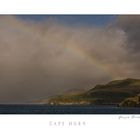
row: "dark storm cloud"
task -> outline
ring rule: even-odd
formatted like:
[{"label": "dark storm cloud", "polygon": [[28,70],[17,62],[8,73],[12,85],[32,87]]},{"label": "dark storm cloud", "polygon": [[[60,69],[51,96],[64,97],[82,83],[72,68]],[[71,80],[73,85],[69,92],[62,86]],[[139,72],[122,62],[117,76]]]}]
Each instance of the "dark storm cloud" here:
[{"label": "dark storm cloud", "polygon": [[[135,77],[139,75],[138,69],[135,69],[138,62],[134,62],[133,58],[130,63],[130,55],[133,55],[127,47],[129,40],[131,40],[131,33],[126,24],[129,21],[123,21],[120,17],[117,27],[107,27],[103,28],[95,27],[88,27],[85,25],[73,27],[66,24],[61,24],[55,20],[52,19],[38,23],[31,21],[26,21],[10,16],[0,16],[0,103],[29,103],[40,98],[45,98],[51,95],[58,94],[65,90],[92,88],[95,84],[104,82],[115,79],[133,76]],[[133,49],[136,50],[136,45]]]},{"label": "dark storm cloud", "polygon": [[140,66],[139,60],[140,54],[140,16],[138,15],[129,15],[127,16],[119,16],[118,20],[118,24],[117,22],[119,28],[120,28],[125,32],[126,36],[126,48],[129,52],[129,56],[128,60],[129,60],[131,64],[132,62],[136,70],[139,70]]},{"label": "dark storm cloud", "polygon": [[[138,15],[130,15],[132,16],[128,15],[130,16],[119,16],[118,22],[118,26],[123,30],[126,32],[127,40],[127,46],[128,46],[130,50],[138,52],[136,51],[139,50],[140,50],[140,16]],[[140,53],[139,51],[138,53]]]}]

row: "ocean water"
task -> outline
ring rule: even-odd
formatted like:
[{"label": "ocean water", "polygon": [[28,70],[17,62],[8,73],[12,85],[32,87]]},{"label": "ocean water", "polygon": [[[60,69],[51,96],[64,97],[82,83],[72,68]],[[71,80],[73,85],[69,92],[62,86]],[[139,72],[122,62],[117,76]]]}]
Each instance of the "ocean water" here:
[{"label": "ocean water", "polygon": [[8,105],[0,105],[0,114],[140,114],[140,108],[126,108],[111,106],[58,106],[40,105],[18,105],[20,104],[12,105],[14,104],[10,105],[6,104]]}]

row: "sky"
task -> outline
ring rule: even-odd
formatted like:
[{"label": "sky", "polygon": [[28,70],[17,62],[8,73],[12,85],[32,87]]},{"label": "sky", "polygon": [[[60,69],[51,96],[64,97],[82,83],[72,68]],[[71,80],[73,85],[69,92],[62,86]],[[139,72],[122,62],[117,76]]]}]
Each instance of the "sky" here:
[{"label": "sky", "polygon": [[63,93],[67,94],[70,91],[87,90],[94,87],[97,84],[103,84],[112,80],[128,78],[139,78],[140,76],[139,70],[140,66],[139,60],[140,54],[140,46],[139,48],[140,40],[140,16],[128,16],[124,15],[120,16],[114,15],[68,15],[29,15],[19,16],[13,15],[15,16],[0,16],[0,90],[0,103],[32,103],[41,99],[47,99],[48,97]]},{"label": "sky", "polygon": [[21,16],[17,16],[17,17],[27,21],[30,20],[37,22],[41,22],[49,19],[50,18],[54,19],[60,23],[62,24],[66,24],[70,26],[73,25],[73,26],[80,25],[96,26],[105,26],[111,22],[115,22],[116,18],[116,16],[114,15],[99,15],[101,16],[95,15],[76,15],[78,16],[74,15],[58,15],[60,16],[56,15],[23,15]]}]

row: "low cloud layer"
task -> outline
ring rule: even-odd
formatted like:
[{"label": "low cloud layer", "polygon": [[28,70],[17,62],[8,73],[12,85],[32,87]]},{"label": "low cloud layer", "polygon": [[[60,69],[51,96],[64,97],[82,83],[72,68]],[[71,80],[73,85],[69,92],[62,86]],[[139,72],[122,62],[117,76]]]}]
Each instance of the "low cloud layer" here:
[{"label": "low cloud layer", "polygon": [[107,81],[116,79],[130,77],[135,78],[139,78],[139,61],[138,59],[140,54],[139,41],[139,35],[140,33],[139,28],[140,16],[120,16],[116,24],[107,27],[101,28],[93,26],[89,27],[85,25],[77,26],[72,26],[60,23],[53,19],[41,22],[26,21],[12,16],[0,16],[0,103],[29,103],[36,99],[43,98],[63,92],[68,90],[92,88],[95,84],[107,82]]}]

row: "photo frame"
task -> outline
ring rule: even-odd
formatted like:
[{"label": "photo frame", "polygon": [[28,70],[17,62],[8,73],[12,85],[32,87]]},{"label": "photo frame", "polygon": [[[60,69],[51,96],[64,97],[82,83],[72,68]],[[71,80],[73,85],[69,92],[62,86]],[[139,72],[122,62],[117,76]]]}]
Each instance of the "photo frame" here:
[{"label": "photo frame", "polygon": [[[96,139],[100,140],[104,139],[111,140],[125,139],[130,140],[139,138],[139,95],[138,91],[134,92],[134,86],[138,88],[139,71],[138,67],[139,53],[139,47],[137,47],[139,43],[139,20],[136,18],[139,17],[139,3],[137,0],[131,1],[117,1],[113,0],[105,1],[98,0],[90,1],[79,0],[63,1],[54,0],[28,1],[6,0],[1,2],[0,11],[0,73],[0,122],[1,138],[7,140],[29,139],[40,140],[52,139],[53,140],[59,139],[63,140],[80,139]],[[120,99],[115,95],[109,99],[102,95],[107,100],[97,100],[98,109],[94,106],[92,101],[87,105],[83,99],[86,95],[91,96],[93,92],[99,93],[99,90],[107,88],[115,93],[114,85],[118,94],[120,93],[119,86],[121,86],[121,90],[127,98],[121,97],[121,102],[112,106],[113,97],[117,97],[120,102]],[[56,91],[61,87],[58,93],[52,91],[50,96],[45,96],[46,93],[50,94],[50,91],[46,92],[46,84],[48,88],[53,86]],[[84,55],[83,51],[77,51],[81,45],[89,55]],[[85,104],[76,104],[77,100],[73,91],[78,93],[78,102]],[[66,101],[68,105],[62,104],[57,104],[56,101]],[[61,57],[50,63],[56,55]],[[60,47],[58,48],[45,51],[48,46],[52,48]],[[48,74],[46,74],[46,63],[49,64],[48,70]],[[94,66],[94,78],[90,75]],[[48,77],[57,77],[60,81],[54,80]],[[79,77],[73,83],[70,79]],[[49,22],[44,18],[50,15]],[[47,76],[48,82],[42,82]],[[96,46],[107,46],[100,49]],[[68,99],[75,102],[71,105]],[[68,93],[69,98],[63,95]],[[74,23],[73,17],[78,22]],[[100,63],[95,62],[95,57]],[[41,61],[48,57],[47,61]],[[69,88],[62,89],[67,85]],[[36,96],[29,96],[33,93]],[[36,15],[38,18],[33,19]],[[63,48],[68,45],[70,47]],[[94,54],[94,58],[90,57]],[[39,91],[42,91],[38,96]],[[66,75],[65,70],[68,72]],[[111,76],[108,75],[112,72]],[[58,17],[64,17],[59,19]],[[86,80],[91,78],[91,80]],[[43,88],[38,88],[39,86]]]}]

